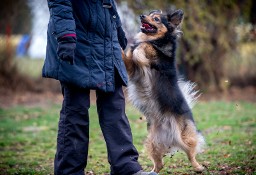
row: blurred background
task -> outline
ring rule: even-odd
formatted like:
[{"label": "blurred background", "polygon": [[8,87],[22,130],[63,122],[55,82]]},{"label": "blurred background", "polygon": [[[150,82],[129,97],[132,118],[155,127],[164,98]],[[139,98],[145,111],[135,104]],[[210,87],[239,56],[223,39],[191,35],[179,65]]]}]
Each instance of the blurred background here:
[{"label": "blurred background", "polygon": [[[207,141],[207,147],[204,154],[200,155],[199,160],[208,170],[202,174],[255,174],[256,156],[256,30],[256,0],[117,0],[118,9],[129,43],[133,42],[134,35],[140,31],[139,14],[146,14],[155,9],[161,9],[163,12],[176,9],[182,9],[185,14],[182,26],[183,36],[178,40],[177,61],[177,66],[181,75],[186,79],[197,83],[199,89],[202,94],[199,102],[193,110],[198,129],[201,130]],[[46,36],[49,13],[46,0],[0,0],[0,175],[38,175],[53,174],[53,163],[56,146],[57,128],[62,97],[58,81],[40,77],[46,50]],[[95,101],[95,94],[91,94],[92,100],[90,111],[90,149],[88,158],[87,175],[99,174],[106,175],[109,170],[105,145],[98,123]],[[139,150],[141,163],[145,170],[150,171],[152,167],[143,147],[143,143],[147,132],[145,118],[127,103],[126,110],[133,132],[135,146]],[[165,157],[165,168],[160,174],[198,174],[193,172],[184,154],[178,153],[173,158]]]},{"label": "blurred background", "polygon": [[[217,0],[213,1],[209,0],[163,0],[159,1],[151,0],[118,0],[117,4],[119,12],[129,43],[132,44],[134,35],[140,30],[139,14],[146,14],[155,9],[160,9],[163,11],[178,9],[182,9],[185,13],[185,17],[182,26],[183,35],[179,40],[179,45],[177,55],[177,61],[180,74],[187,79],[196,82],[200,90],[203,94],[202,99],[225,99],[229,100],[238,99],[256,101],[256,0],[225,0],[227,1]],[[46,0],[1,0],[0,5],[0,102],[1,106],[7,105],[14,102],[21,103],[28,99],[33,100],[47,97],[55,99],[62,98],[55,94],[60,94],[60,90],[58,82],[54,80],[46,79],[41,78],[41,72],[46,50],[46,37],[47,25],[49,18],[49,13]]]}]

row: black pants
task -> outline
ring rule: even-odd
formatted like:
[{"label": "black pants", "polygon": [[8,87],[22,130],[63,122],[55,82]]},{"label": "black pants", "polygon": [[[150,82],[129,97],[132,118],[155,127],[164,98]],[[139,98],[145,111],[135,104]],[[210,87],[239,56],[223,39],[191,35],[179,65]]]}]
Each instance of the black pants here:
[{"label": "black pants", "polygon": [[[88,110],[90,106],[90,90],[76,87],[65,83],[61,83],[64,98],[62,108],[60,114],[59,126],[57,142],[57,151],[55,157],[54,167],[55,175],[84,175],[84,168],[86,167],[87,161],[89,137],[89,117]],[[111,166],[111,175],[130,175],[141,170],[141,167],[137,161],[138,157],[138,153],[132,142],[132,135],[129,123],[125,111],[125,101],[121,83],[116,82],[116,91],[112,93],[107,93],[99,91],[96,91],[97,99],[97,108],[100,125],[102,131],[106,142],[108,154],[108,160]]]}]

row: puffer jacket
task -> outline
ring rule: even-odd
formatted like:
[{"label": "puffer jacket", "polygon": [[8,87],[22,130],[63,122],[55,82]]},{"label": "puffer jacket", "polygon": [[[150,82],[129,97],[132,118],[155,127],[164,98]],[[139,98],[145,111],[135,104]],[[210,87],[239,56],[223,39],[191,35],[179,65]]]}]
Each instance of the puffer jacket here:
[{"label": "puffer jacket", "polygon": [[[47,40],[46,57],[42,73],[43,77],[52,78],[79,86],[80,87],[101,90],[107,92],[112,92],[115,88],[115,71],[117,71],[123,81],[123,85],[127,85],[127,73],[121,55],[121,48],[120,43],[124,48],[126,45],[126,39],[124,34],[116,32],[122,30],[121,26],[121,22],[115,6],[114,0],[48,0],[48,5],[50,12],[50,17],[47,34]],[[57,53],[58,41],[64,36],[70,36],[75,37],[75,43],[76,47],[74,53],[74,59],[73,64],[59,58]]]}]

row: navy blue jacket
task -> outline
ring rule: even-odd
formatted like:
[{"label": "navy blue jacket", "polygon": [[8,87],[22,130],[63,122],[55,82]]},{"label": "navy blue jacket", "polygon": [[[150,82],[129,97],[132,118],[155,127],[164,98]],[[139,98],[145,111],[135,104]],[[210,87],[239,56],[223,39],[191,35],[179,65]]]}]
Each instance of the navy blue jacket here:
[{"label": "navy blue jacket", "polygon": [[[48,5],[50,12],[50,17],[47,34],[47,49],[45,62],[43,68],[43,77],[53,78],[64,82],[71,83],[80,87],[94,89],[102,90],[106,92],[110,92],[114,91],[115,83],[114,77],[116,69],[123,81],[123,85],[127,85],[127,73],[124,64],[122,60],[120,42],[119,44],[120,37],[116,29],[121,28],[121,22],[114,3],[114,0],[48,0]],[[57,55],[58,39],[67,34],[76,35],[76,47],[73,65],[66,61],[59,59]],[[103,1],[110,1],[112,8],[107,8],[103,7]]]}]

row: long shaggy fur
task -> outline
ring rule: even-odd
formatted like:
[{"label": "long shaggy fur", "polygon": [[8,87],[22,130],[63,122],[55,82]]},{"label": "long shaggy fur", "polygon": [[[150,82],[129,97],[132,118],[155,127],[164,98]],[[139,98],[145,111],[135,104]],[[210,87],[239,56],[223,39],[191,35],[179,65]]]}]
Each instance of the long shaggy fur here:
[{"label": "long shaggy fur", "polygon": [[183,12],[179,10],[163,16],[159,11],[154,11],[147,15],[141,15],[142,28],[142,32],[138,33],[135,38],[136,42],[127,53],[127,56],[123,53],[124,60],[129,76],[128,95],[133,105],[146,117],[148,125],[148,134],[146,142],[146,146],[148,153],[154,164],[153,171],[159,172],[163,168],[163,163],[162,159],[164,155],[173,153],[177,150],[181,150],[185,151],[195,171],[202,171],[203,167],[195,160],[196,153],[201,152],[204,144],[204,139],[201,133],[197,131],[191,110],[198,96],[198,92],[194,90],[195,84],[178,78],[176,68],[175,58],[176,44],[176,39],[181,32],[179,26],[183,17]]}]

